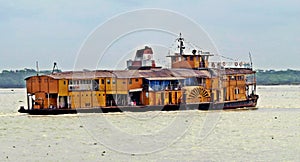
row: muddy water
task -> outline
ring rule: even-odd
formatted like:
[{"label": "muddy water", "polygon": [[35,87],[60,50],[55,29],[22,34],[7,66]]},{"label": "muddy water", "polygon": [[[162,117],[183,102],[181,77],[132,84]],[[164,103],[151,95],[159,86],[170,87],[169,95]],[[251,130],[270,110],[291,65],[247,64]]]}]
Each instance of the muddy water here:
[{"label": "muddy water", "polygon": [[300,86],[259,86],[257,90],[260,96],[257,110],[247,111],[243,110],[217,111],[185,111],[132,113],[134,112],[120,113],[63,115],[51,116],[32,116],[24,114],[18,114],[17,110],[20,105],[26,105],[25,89],[0,89],[0,161],[119,161],[142,161],[146,160],[155,161],[243,161],[247,160],[256,161],[297,161],[300,157]]}]

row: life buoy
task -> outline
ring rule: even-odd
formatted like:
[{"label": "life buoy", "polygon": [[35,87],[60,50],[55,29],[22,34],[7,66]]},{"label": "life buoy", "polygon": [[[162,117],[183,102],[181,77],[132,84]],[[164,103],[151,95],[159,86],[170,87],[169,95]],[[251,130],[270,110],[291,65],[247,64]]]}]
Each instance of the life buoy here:
[{"label": "life buoy", "polygon": [[238,66],[238,62],[235,62],[235,66]]},{"label": "life buoy", "polygon": [[225,64],[227,63],[223,62],[223,66],[227,65]]},{"label": "life buoy", "polygon": [[243,63],[244,62],[240,62],[239,64],[241,68],[243,64]]}]

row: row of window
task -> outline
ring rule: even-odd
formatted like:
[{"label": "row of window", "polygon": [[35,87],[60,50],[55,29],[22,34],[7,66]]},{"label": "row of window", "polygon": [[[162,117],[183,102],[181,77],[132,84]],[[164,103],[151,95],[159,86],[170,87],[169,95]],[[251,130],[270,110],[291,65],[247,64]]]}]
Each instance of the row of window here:
[{"label": "row of window", "polygon": [[[43,79],[39,79],[41,78],[37,79],[33,79],[31,80],[33,84],[34,83],[37,81],[40,83],[43,81]],[[51,82],[55,81],[53,79],[44,79],[45,84],[46,83],[48,83],[48,80],[50,80],[50,82]]]},{"label": "row of window", "polygon": [[[91,84],[92,82],[96,82],[98,85],[98,81],[96,80],[69,80],[69,85],[73,85],[86,84]],[[112,84],[110,83],[115,84],[116,82],[116,80],[114,79],[110,80],[112,79],[108,79],[106,80],[107,84]],[[102,81],[99,83],[104,84],[105,84],[105,79],[99,79]],[[132,80],[134,79],[129,79],[129,84],[132,84]],[[135,79],[134,78],[135,82],[139,82],[139,79]],[[122,84],[126,84],[125,80],[124,82],[123,80]]]},{"label": "row of window", "polygon": [[230,76],[230,80],[244,80],[244,76]]},{"label": "row of window", "polygon": [[187,78],[183,80],[175,80],[171,81],[165,80],[160,81],[158,80],[153,80],[149,82],[149,86],[152,90],[156,91],[163,90],[179,90],[183,87],[181,86],[197,86],[202,85],[200,86],[205,86],[206,79],[204,78]]},{"label": "row of window", "polygon": [[[185,56],[181,57],[174,57],[172,61],[174,62],[175,61],[182,61],[180,60],[189,61],[194,61],[194,57],[195,59],[195,61],[200,61],[201,56]],[[204,56],[203,55],[201,60],[203,60],[208,59]]]},{"label": "row of window", "polygon": [[[80,97],[80,95],[78,93],[77,95],[73,95],[70,97],[77,97],[75,96]],[[94,94],[94,96],[101,96],[101,94]],[[85,96],[91,96],[93,95],[91,94],[86,94]],[[83,93],[81,96],[83,96],[85,95]],[[102,94],[102,96],[105,96],[105,94]]]}]

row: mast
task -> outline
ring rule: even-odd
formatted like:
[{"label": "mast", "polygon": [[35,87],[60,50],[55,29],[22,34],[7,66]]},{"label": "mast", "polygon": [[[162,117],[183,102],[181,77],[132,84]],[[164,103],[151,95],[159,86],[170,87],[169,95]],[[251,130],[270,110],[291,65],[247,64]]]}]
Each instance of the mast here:
[{"label": "mast", "polygon": [[178,47],[180,50],[180,55],[183,55],[183,51],[185,48],[183,43],[184,39],[184,38],[181,37],[181,32],[180,35],[178,39],[176,40],[179,42],[179,46]]},{"label": "mast", "polygon": [[[253,77],[253,81],[252,81],[254,84],[252,91],[252,93],[256,93],[256,73],[254,73]],[[250,60],[251,70],[253,70],[253,66],[252,57],[251,53],[249,51],[249,56]]]},{"label": "mast", "polygon": [[249,55],[251,66],[251,70],[253,68],[252,57],[250,52],[249,51]]},{"label": "mast", "polygon": [[36,61],[36,66],[37,72],[37,76],[39,76],[39,68],[38,61]]},{"label": "mast", "polygon": [[55,70],[55,66],[57,71],[58,71],[58,67],[56,62],[54,62],[52,73],[53,74]]}]

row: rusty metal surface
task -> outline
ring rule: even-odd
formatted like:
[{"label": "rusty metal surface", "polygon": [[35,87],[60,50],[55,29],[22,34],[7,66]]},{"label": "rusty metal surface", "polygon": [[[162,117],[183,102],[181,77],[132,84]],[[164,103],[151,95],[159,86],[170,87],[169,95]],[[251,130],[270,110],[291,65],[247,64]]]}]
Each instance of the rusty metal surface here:
[{"label": "rusty metal surface", "polygon": [[229,69],[225,69],[225,73],[228,75],[239,74],[253,74],[256,72],[250,69],[247,69],[243,68],[245,69],[237,68],[227,68]]},{"label": "rusty metal surface", "polygon": [[[209,78],[213,77],[213,76],[209,71],[205,70],[182,69],[179,68],[177,69],[161,69],[139,70],[106,70],[84,71],[73,71],[63,72],[46,75],[52,78],[57,79],[85,79],[106,78],[112,77],[123,78],[176,78],[182,78],[182,77],[186,78],[190,77]],[[249,69],[225,69],[225,73],[228,75],[239,74],[253,74],[256,72]],[[26,78],[27,79],[31,77]]]},{"label": "rusty metal surface", "polygon": [[181,69],[152,69],[148,70],[107,70],[85,71],[70,71],[57,73],[46,75],[55,79],[85,79],[104,78],[108,77],[127,78],[150,78],[154,77],[157,78],[161,77],[166,78],[188,77],[197,77],[208,78],[210,77],[210,73],[208,71],[204,70]]}]

